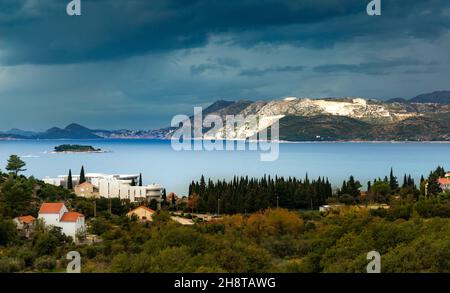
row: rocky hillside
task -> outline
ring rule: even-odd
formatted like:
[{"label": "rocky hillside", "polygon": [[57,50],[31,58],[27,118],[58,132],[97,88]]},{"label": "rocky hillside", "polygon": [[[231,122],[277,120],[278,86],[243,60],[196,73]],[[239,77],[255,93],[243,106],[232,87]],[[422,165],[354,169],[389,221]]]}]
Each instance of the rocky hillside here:
[{"label": "rocky hillside", "polygon": [[253,102],[241,101],[226,105],[219,109],[216,104],[212,105],[214,111],[208,108],[203,113],[218,115],[225,119],[225,115],[242,115],[246,117],[253,115],[258,116],[259,124],[252,119],[248,119],[239,127],[232,129],[219,128],[215,129],[204,129],[205,138],[235,138],[242,139],[249,138],[278,121],[280,125],[280,139],[291,141],[329,141],[344,140],[379,141],[384,140],[405,141],[427,141],[450,140],[450,104],[442,103],[419,103],[396,101],[385,102],[360,98],[338,98],[316,99],[291,97],[278,100]]}]

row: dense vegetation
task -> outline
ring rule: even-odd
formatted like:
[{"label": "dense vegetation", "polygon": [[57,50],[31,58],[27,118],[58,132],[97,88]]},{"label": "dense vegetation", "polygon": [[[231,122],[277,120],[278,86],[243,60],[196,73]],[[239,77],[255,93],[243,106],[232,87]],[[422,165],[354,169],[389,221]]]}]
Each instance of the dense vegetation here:
[{"label": "dense vegetation", "polygon": [[[442,174],[443,168],[435,169],[417,188],[410,176],[404,176],[403,184],[399,183],[393,173],[370,184],[370,192],[360,192],[361,184],[352,176],[327,200],[344,204],[339,208],[323,213],[306,210],[277,208],[273,195],[277,194],[280,207],[294,203],[290,199],[298,195],[294,190],[303,188],[308,179],[300,180],[278,178],[261,180],[237,178],[231,183],[219,182],[204,185],[208,192],[231,189],[230,195],[239,196],[237,190],[250,193],[253,187],[270,198],[270,208],[245,214],[241,213],[224,203],[224,211],[230,214],[221,219],[192,226],[183,226],[170,220],[170,214],[163,210],[155,216],[152,223],[142,223],[126,216],[126,212],[134,206],[125,201],[101,199],[87,199],[75,197],[70,190],[45,184],[38,180],[17,175],[24,166],[20,164],[11,164],[9,168],[10,174],[0,173],[0,272],[31,272],[64,271],[67,264],[66,255],[71,250],[79,251],[82,257],[82,271],[87,272],[365,272],[367,264],[366,256],[369,251],[376,250],[381,254],[382,272],[450,272],[450,195],[425,182]],[[17,230],[12,220],[16,216],[28,214],[36,216],[39,206],[43,201],[64,201],[68,207],[84,213],[87,219],[89,233],[99,235],[103,241],[98,243],[74,244],[71,238],[64,236],[58,228],[46,228],[38,221],[29,237]],[[363,203],[381,202],[389,204],[390,208],[368,209]],[[319,182],[328,187],[325,179],[309,182],[312,193]],[[194,182],[191,196],[202,191]],[[323,189],[316,198],[322,199],[328,190]],[[310,196],[304,201],[305,207],[309,207]],[[186,210],[193,208],[186,205]]]},{"label": "dense vegetation", "polygon": [[400,121],[381,123],[378,121],[364,121],[350,117],[327,115],[303,116],[292,116],[288,115],[280,120],[280,139],[290,141],[448,141],[450,130],[450,113],[435,113],[412,117]]},{"label": "dense vegetation", "polygon": [[[192,226],[182,226],[170,220],[166,211],[156,216],[153,224],[143,224],[123,216],[99,217],[92,221],[90,231],[103,237],[103,242],[91,245],[76,246],[67,241],[57,230],[37,231],[27,240],[16,237],[9,237],[1,250],[0,271],[45,271],[64,270],[66,265],[65,254],[72,250],[80,251],[82,258],[82,271],[87,272],[365,272],[367,264],[366,256],[369,251],[376,250],[382,254],[382,272],[450,272],[450,236],[449,205],[445,217],[428,211],[442,207],[442,203],[425,200],[423,204],[433,208],[423,213],[423,207],[401,203],[384,214],[377,211],[370,212],[349,207],[322,216],[317,212],[292,212],[282,209],[267,210],[247,216],[240,215],[226,216],[223,220]],[[3,221],[1,230],[9,229],[11,235],[15,229]]]}]

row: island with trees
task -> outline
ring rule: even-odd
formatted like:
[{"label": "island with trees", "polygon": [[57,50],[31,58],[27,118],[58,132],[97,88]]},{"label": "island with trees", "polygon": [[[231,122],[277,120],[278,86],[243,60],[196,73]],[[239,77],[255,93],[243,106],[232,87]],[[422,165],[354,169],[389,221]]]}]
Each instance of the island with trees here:
[{"label": "island with trees", "polygon": [[53,152],[56,153],[100,153],[105,152],[99,148],[95,148],[92,146],[88,145],[68,144],[62,144],[64,145],[55,146]]}]

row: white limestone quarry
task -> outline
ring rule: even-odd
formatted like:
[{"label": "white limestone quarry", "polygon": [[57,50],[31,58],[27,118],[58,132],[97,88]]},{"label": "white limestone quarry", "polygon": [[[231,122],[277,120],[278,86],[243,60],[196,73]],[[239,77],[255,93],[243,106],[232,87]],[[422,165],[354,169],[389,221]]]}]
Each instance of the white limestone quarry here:
[{"label": "white limestone quarry", "polygon": [[414,108],[414,107],[355,97],[327,98],[319,99],[290,97],[286,97],[281,99],[269,101],[259,101],[251,103],[243,109],[236,112],[230,112],[234,118],[241,117],[244,122],[229,123],[234,126],[227,127],[226,114],[218,112],[210,113],[219,118],[221,124],[217,125],[215,123],[213,128],[203,135],[203,139],[218,140],[236,140],[253,139],[252,137],[273,125],[281,119],[287,116],[294,116],[309,117],[326,115],[327,116],[336,116],[347,117],[371,123],[379,123],[381,124],[402,121],[409,118],[423,115]]},{"label": "white limestone quarry", "polygon": [[[363,120],[372,120],[390,122],[403,120],[417,115],[417,113],[401,113],[389,107],[387,104],[361,98],[352,98],[352,97],[333,99],[315,99],[291,97],[287,97],[280,100],[273,100],[269,102],[261,103],[255,103],[249,106],[240,113],[244,118],[245,122],[238,126],[228,127],[225,126],[208,131],[204,136],[204,139],[247,139],[267,128],[286,116],[309,116],[326,115],[343,116]],[[255,117],[258,117],[256,121]]]},{"label": "white limestone quarry", "polygon": [[271,101],[259,110],[258,115],[267,116],[286,115],[303,116],[328,115],[345,116],[355,118],[384,118],[393,119],[393,114],[381,104],[375,103],[370,103],[366,100],[361,98],[346,98],[337,100],[335,99],[322,99],[298,98],[290,97],[280,100]]},{"label": "white limestone quarry", "polygon": [[273,125],[286,115],[275,115],[273,116],[250,116],[244,117],[244,123],[240,123],[234,126],[230,125],[225,125],[218,129],[213,129],[204,134],[203,139],[230,140],[244,140],[250,138],[255,138],[256,134],[264,130]]}]

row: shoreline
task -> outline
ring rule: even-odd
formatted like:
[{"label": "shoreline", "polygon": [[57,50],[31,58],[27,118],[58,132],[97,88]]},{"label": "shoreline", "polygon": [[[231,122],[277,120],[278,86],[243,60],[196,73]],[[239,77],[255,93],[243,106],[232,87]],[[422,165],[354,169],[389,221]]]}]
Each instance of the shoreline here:
[{"label": "shoreline", "polygon": [[101,150],[103,151],[60,151],[62,152],[54,151],[47,152],[45,153],[52,154],[70,154],[87,153],[110,153],[113,151],[105,151]]},{"label": "shoreline", "polygon": [[[281,140],[277,140],[272,143],[289,144],[296,144],[327,143],[374,143],[372,144],[381,143],[404,144],[413,143],[418,144],[422,143],[435,144],[450,144],[450,140],[423,141],[403,140],[341,140],[319,141],[312,140],[308,141],[297,141]],[[7,138],[0,138],[0,142],[5,141],[28,141],[32,142],[41,141],[105,141],[120,140],[127,141],[125,140],[134,141],[132,140],[139,141],[151,140],[158,141],[165,141],[169,142],[172,140],[169,138],[111,138],[87,139],[29,139]],[[104,153],[110,151],[94,151],[78,152],[74,151],[60,152],[56,152],[52,151],[52,153]],[[246,140],[246,142],[253,142],[251,143],[260,142],[271,142],[267,140]],[[242,141],[242,139],[232,139],[228,140],[223,140],[224,142],[229,141]],[[205,140],[205,141],[210,139],[191,139],[192,141]]]}]

